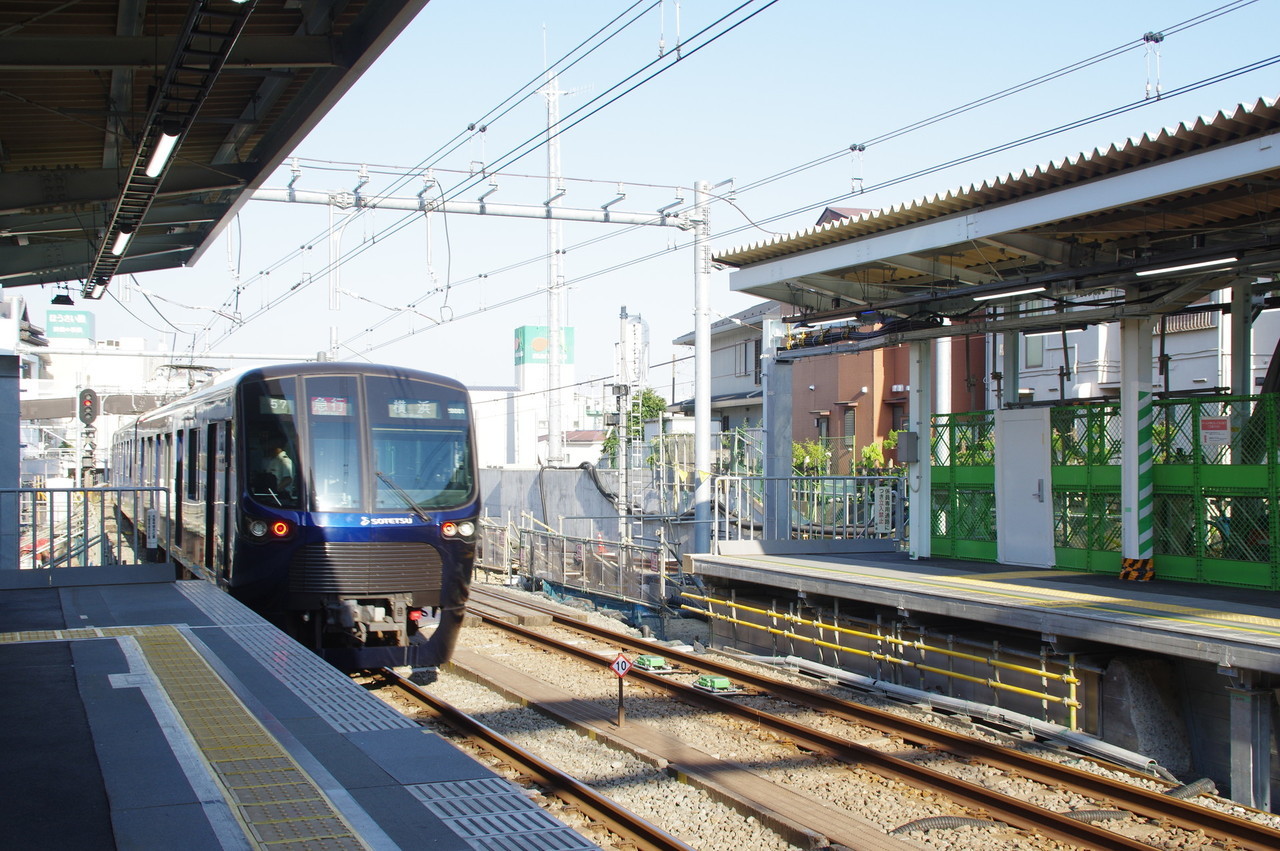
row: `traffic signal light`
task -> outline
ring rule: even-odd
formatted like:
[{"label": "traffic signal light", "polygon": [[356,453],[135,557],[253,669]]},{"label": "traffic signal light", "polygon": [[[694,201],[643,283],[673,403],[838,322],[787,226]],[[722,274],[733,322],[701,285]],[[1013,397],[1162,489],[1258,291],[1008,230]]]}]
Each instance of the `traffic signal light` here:
[{"label": "traffic signal light", "polygon": [[81,422],[86,425],[92,424],[96,419],[99,413],[99,398],[95,391],[91,389],[85,389],[80,392],[78,402],[78,417]]}]

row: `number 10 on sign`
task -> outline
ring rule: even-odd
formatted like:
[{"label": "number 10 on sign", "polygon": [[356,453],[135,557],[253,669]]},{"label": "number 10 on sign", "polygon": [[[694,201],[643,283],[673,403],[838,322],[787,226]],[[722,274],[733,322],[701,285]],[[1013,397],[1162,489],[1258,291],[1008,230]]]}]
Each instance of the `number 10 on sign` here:
[{"label": "number 10 on sign", "polygon": [[623,680],[633,665],[621,651],[609,666],[618,678],[617,726],[622,728],[625,718],[625,712],[623,698]]}]

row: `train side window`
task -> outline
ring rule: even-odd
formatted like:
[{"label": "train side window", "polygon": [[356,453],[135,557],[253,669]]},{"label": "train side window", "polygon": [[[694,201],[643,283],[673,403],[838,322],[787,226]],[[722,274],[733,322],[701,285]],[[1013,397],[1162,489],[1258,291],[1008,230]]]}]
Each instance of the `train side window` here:
[{"label": "train side window", "polygon": [[199,464],[199,428],[192,428],[187,431],[186,484],[186,499],[193,500],[198,500],[198,479],[197,472]]},{"label": "train side window", "polygon": [[169,432],[164,434],[163,439],[163,446],[162,477],[159,484],[167,488],[171,485],[173,474],[173,433]]},{"label": "train side window", "polygon": [[239,472],[239,479],[247,484],[250,494],[263,505],[292,508],[301,506],[303,472],[300,468],[297,425],[299,414],[295,379],[249,379],[242,387],[241,406],[245,424],[242,439],[245,468]]}]

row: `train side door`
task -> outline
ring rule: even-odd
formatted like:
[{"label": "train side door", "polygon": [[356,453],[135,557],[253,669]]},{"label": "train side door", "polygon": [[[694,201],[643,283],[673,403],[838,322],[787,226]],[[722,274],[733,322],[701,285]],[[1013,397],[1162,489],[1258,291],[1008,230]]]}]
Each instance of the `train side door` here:
[{"label": "train side door", "polygon": [[210,422],[207,428],[205,454],[203,467],[205,472],[204,483],[204,541],[202,565],[212,569],[215,565],[215,539],[217,532],[215,527],[217,484],[217,461],[218,441],[220,429],[217,422]]},{"label": "train side door", "polygon": [[234,529],[231,508],[234,491],[232,474],[234,453],[233,433],[230,422],[223,422],[219,434],[218,462],[217,525],[215,536],[217,544],[217,569],[222,579],[229,579],[231,554],[233,547]]},{"label": "train side door", "polygon": [[175,446],[175,469],[171,499],[172,503],[173,522],[170,531],[171,545],[176,549],[181,549],[183,542],[183,507],[185,496],[185,481],[184,477],[185,467],[185,446],[187,435],[185,430],[180,429],[176,431]]}]

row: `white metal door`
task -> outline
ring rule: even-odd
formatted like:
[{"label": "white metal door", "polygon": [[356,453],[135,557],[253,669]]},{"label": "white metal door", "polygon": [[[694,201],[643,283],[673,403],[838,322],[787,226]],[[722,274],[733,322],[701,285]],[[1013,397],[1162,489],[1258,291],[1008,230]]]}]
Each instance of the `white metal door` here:
[{"label": "white metal door", "polygon": [[1051,568],[1055,561],[1053,542],[1053,505],[1050,475],[1050,412],[1047,407],[995,411],[995,479],[997,556],[1000,563]]}]

